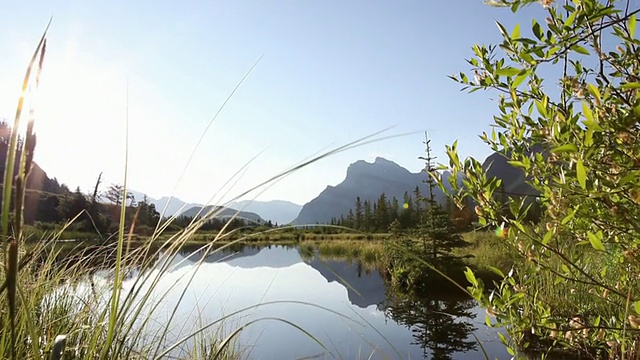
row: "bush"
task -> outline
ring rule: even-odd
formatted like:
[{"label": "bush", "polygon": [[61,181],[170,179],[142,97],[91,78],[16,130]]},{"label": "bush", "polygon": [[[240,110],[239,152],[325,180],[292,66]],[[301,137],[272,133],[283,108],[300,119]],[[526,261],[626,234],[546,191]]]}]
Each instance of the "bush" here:
[{"label": "bush", "polygon": [[[464,186],[451,182],[458,206],[468,194],[475,200],[480,223],[495,227],[503,224],[510,229],[504,240],[518,257],[514,270],[503,276],[497,290],[489,295],[484,292],[484,284],[468,272],[472,293],[496,319],[497,325],[507,327],[512,340],[511,347],[558,346],[577,352],[600,353],[612,358],[635,358],[639,357],[640,297],[640,119],[640,59],[637,52],[640,45],[635,33],[639,8],[627,2],[585,0],[559,3],[549,0],[493,0],[491,4],[510,7],[513,13],[528,5],[543,6],[546,19],[534,19],[531,32],[522,32],[519,25],[510,31],[497,24],[504,41],[499,45],[473,46],[474,58],[468,60],[473,73],[470,77],[462,73],[451,77],[470,91],[491,90],[500,94],[493,132],[480,136],[492,149],[506,157],[510,164],[522,170],[539,196],[534,202],[511,195],[505,203],[497,195],[501,185],[497,179],[488,177],[486,168],[473,158],[460,161],[455,144],[447,148],[450,169],[464,175]],[[540,210],[540,224],[529,227],[527,219],[533,206]],[[555,79],[543,79],[543,74],[560,76]],[[559,93],[547,90],[560,86]]]}]

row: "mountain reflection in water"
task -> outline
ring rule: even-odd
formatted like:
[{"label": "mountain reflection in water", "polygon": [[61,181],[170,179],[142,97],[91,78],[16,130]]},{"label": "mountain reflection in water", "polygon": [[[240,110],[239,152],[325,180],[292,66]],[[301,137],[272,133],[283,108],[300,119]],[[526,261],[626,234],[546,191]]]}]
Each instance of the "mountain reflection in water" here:
[{"label": "mountain reflection in water", "polygon": [[[173,260],[171,270],[163,275],[161,280],[154,289],[155,294],[166,293],[160,306],[153,311],[153,320],[144,331],[154,335],[170,319],[173,309],[178,303],[166,344],[172,343],[206,324],[244,308],[249,309],[224,320],[223,327],[213,327],[210,336],[225,336],[244,323],[262,318],[242,331],[235,344],[244,357],[251,359],[292,359],[307,358],[330,359],[471,359],[484,358],[471,333],[480,340],[491,358],[511,358],[499,342],[494,331],[483,324],[484,316],[471,300],[463,299],[446,299],[435,295],[424,298],[412,297],[394,292],[386,286],[378,271],[365,271],[357,264],[335,260],[325,261],[315,258],[303,260],[296,248],[276,246],[262,248],[246,247],[235,253],[219,251],[202,258],[202,254],[181,254]],[[281,319],[299,326],[324,345],[326,349],[300,330],[284,322],[273,319]],[[122,289],[130,289],[134,280],[126,280]],[[183,349],[193,348],[193,342],[186,342]],[[172,355],[177,356],[184,355],[178,348]]]}]

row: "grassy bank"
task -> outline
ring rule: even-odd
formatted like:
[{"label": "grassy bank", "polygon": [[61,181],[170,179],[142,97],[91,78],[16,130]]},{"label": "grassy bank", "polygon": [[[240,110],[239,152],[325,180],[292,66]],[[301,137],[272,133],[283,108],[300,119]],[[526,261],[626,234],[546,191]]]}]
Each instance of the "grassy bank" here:
[{"label": "grassy bank", "polygon": [[[224,247],[240,250],[243,245],[259,246],[276,245],[297,246],[304,254],[313,251],[318,255],[327,259],[340,259],[360,262],[369,267],[380,267],[384,242],[389,240],[390,234],[384,233],[371,234],[353,233],[329,234],[318,234],[300,231],[295,232],[279,231],[238,234],[213,240],[220,235],[214,232],[197,232],[181,242],[180,249],[185,252],[192,251],[204,246],[209,246],[213,249]],[[455,255],[463,257],[468,265],[481,272],[491,273],[490,267],[497,268],[507,273],[517,259],[500,238],[488,231],[473,231],[462,233],[463,238],[470,243],[470,246],[456,250]],[[109,248],[114,242],[94,239],[85,240],[59,241],[52,244],[53,248],[63,254],[69,254],[84,249],[95,249],[103,247]],[[133,236],[126,241],[132,249],[149,246],[148,241],[143,237]],[[175,234],[163,234],[154,244],[149,245],[158,249],[160,244],[170,241]]]}]

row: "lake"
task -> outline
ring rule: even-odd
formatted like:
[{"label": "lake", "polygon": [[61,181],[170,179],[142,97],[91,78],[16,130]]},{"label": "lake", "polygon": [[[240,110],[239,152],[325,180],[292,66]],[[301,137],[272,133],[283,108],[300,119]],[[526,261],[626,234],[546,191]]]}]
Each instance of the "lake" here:
[{"label": "lake", "polygon": [[[232,344],[244,359],[481,359],[485,357],[478,340],[491,359],[507,359],[511,357],[499,341],[495,330],[484,325],[485,313],[472,300],[438,293],[436,288],[430,295],[418,297],[393,292],[387,288],[378,270],[366,270],[357,264],[339,260],[323,260],[313,256],[302,256],[296,247],[271,246],[267,247],[247,247],[235,252],[221,251],[208,254],[180,254],[172,259],[159,259],[158,264],[171,263],[169,271],[162,275],[153,292],[160,300],[158,307],[148,306],[152,321],[145,324],[150,343],[156,342],[159,347],[171,344],[206,324],[227,316],[223,321],[203,332],[198,338],[225,337],[241,326],[248,324]],[[170,354],[180,358],[194,348],[194,340],[189,340]],[[138,276],[144,273],[136,273],[123,283],[124,294],[131,290]],[[159,340],[157,334],[170,319],[172,325],[164,339]],[[149,285],[143,283],[140,287],[144,290]]]}]

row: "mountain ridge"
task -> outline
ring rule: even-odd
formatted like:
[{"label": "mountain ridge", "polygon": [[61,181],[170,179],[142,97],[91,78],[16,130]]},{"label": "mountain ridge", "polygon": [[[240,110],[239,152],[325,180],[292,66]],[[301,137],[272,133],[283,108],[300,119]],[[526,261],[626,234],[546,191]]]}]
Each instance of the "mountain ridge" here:
[{"label": "mountain ridge", "polygon": [[[300,225],[320,223],[329,223],[331,219],[347,215],[348,211],[353,209],[356,197],[360,197],[361,201],[376,201],[383,192],[389,200],[394,197],[401,201],[405,192],[414,197],[413,191],[417,186],[423,195],[429,191],[425,182],[429,177],[424,171],[413,173],[393,161],[378,157],[371,163],[361,160],[352,163],[347,169],[345,179],[335,186],[327,186],[319,195],[303,206],[298,216],[292,224]],[[536,192],[527,182],[527,178],[522,170],[509,164],[507,159],[502,153],[494,152],[485,159],[482,165],[488,176],[501,179],[506,193],[516,195],[535,196]],[[442,203],[446,197],[440,188],[435,187],[435,199]],[[445,187],[450,187],[448,179],[452,174],[446,171],[441,173]],[[539,151],[534,148],[533,152]]]},{"label": "mountain ridge", "polygon": [[[299,225],[321,223],[329,223],[333,217],[346,216],[349,210],[353,208],[356,197],[360,197],[361,201],[376,201],[383,192],[388,199],[396,198],[402,200],[405,193],[412,194],[417,186],[423,194],[427,191],[427,184],[423,182],[429,177],[425,172],[413,173],[393,161],[380,157],[376,157],[372,164],[361,159],[353,163],[347,168],[345,179],[336,186],[327,186],[319,195],[303,206],[298,217],[294,220],[293,224]],[[435,188],[435,197],[440,200],[444,200],[444,194],[441,189]],[[445,180],[450,174],[444,173]]]},{"label": "mountain ridge", "polygon": [[[270,220],[274,223],[282,224],[286,224],[292,221],[298,214],[302,206],[286,200],[271,200],[267,201],[249,200],[240,200],[228,204],[223,207],[237,211],[254,213],[265,222]],[[167,217],[175,215],[184,215],[186,216],[193,215],[198,212],[189,212],[193,208],[201,208],[205,205],[198,203],[192,203],[186,202],[176,197],[172,197],[164,196],[160,198],[154,198],[146,195],[147,201],[155,205],[157,211],[162,212],[170,199],[171,199],[163,215]],[[132,190],[131,191],[137,201],[141,201],[145,196],[143,192]]]},{"label": "mountain ridge", "polygon": [[[358,160],[349,165],[344,179],[336,185],[327,185],[325,189],[304,205],[298,205],[285,200],[258,201],[244,200],[230,203],[225,207],[233,210],[253,213],[265,221],[270,220],[275,223],[300,225],[322,223],[329,223],[331,219],[346,215],[353,207],[356,197],[360,197],[362,202],[366,200],[375,202],[383,192],[388,199],[397,198],[400,202],[406,192],[414,198],[414,191],[417,186],[423,195],[427,193],[428,187],[424,181],[428,179],[428,175],[423,171],[414,173],[391,160],[380,157],[376,157],[373,162]],[[482,166],[487,173],[489,177],[495,177],[502,180],[505,192],[516,194],[535,194],[534,190],[528,183],[523,171],[508,164],[508,159],[502,154],[494,152],[483,161]],[[182,207],[182,214],[194,207],[200,207],[204,205],[187,203],[174,198],[168,209],[167,214]],[[443,203],[445,196],[441,189],[436,186],[435,195],[437,200]],[[441,173],[446,187],[448,184],[447,178],[453,175],[448,172]],[[273,210],[273,205],[282,206],[278,211]],[[163,209],[156,204],[159,211]],[[169,199],[164,197],[159,200]]]}]

